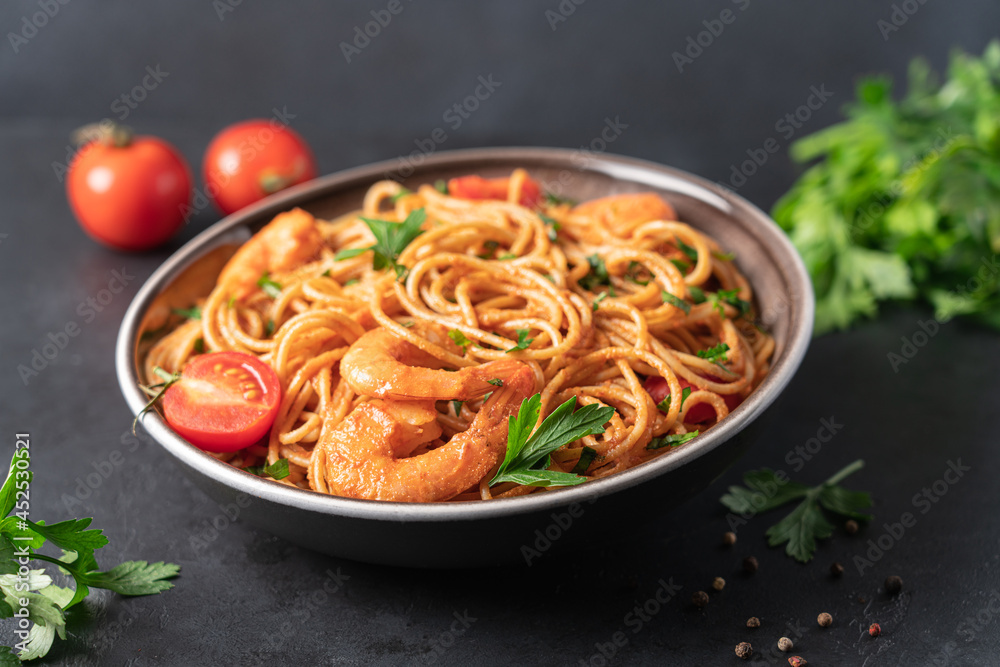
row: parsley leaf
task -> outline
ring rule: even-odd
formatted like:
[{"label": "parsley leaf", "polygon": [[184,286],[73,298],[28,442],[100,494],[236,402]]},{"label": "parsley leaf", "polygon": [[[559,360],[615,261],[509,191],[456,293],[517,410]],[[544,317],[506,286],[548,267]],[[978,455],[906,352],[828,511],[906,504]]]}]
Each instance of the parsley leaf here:
[{"label": "parsley leaf", "polygon": [[654,450],[669,446],[670,447],[677,447],[697,437],[701,433],[697,430],[685,433],[665,435],[655,438],[654,437],[645,449]]},{"label": "parsley leaf", "polygon": [[571,398],[558,407],[535,429],[540,412],[541,394],[536,394],[522,402],[518,414],[509,418],[508,443],[505,457],[497,473],[491,481],[490,485],[506,482],[542,487],[574,485],[584,482],[586,478],[570,473],[545,470],[552,452],[587,435],[596,435],[604,432],[604,426],[614,414],[614,407],[589,404],[574,412],[576,397]]},{"label": "parsley leaf", "polygon": [[599,285],[610,285],[610,278],[604,261],[598,254],[593,254],[586,258],[590,267],[590,271],[579,280],[579,285],[589,291],[593,291]]},{"label": "parsley leaf", "polygon": [[443,194],[448,195],[449,191],[448,185],[446,181],[442,179],[438,179],[434,184],[435,189]]},{"label": "parsley leaf", "polygon": [[736,308],[739,312],[737,318],[746,315],[750,309],[750,303],[738,297],[739,290],[734,289],[732,290],[721,290],[709,294],[708,298],[720,315],[724,315],[725,311],[722,304],[727,304]]},{"label": "parsley leaf", "polygon": [[200,337],[196,338],[193,344],[193,351],[197,354],[202,354],[206,352],[204,337]]},{"label": "parsley leaf", "polygon": [[195,306],[189,309],[172,309],[173,313],[187,319],[201,320],[202,314],[200,307]]},{"label": "parsley leaf", "polygon": [[704,291],[700,288],[696,286],[688,286],[688,291],[692,299],[695,304],[699,304],[703,303],[707,300]]},{"label": "parsley leaf", "polygon": [[448,335],[451,340],[462,349],[462,353],[464,354],[468,346],[471,345],[471,341],[465,336],[463,332],[457,329],[448,330]]},{"label": "parsley leaf", "polygon": [[727,354],[730,348],[727,343],[720,343],[712,347],[704,350],[697,350],[696,355],[700,358],[705,359],[717,364],[719,363],[728,361]]},{"label": "parsley leaf", "polygon": [[261,277],[257,282],[257,286],[261,288],[267,295],[273,298],[277,298],[280,294],[282,287],[279,283],[270,278],[269,272],[265,271]]},{"label": "parsley leaf", "polygon": [[578,461],[571,470],[571,474],[583,475],[587,471],[597,455],[597,450],[594,449],[588,446],[583,446],[580,457]]},{"label": "parsley leaf", "polygon": [[[664,412],[669,412],[671,404],[672,396],[671,394],[667,394],[665,398],[661,402],[656,405],[658,409]],[[681,394],[681,401],[678,409],[682,411],[685,400],[692,392],[692,387],[683,387]]]},{"label": "parsley leaf", "polygon": [[391,201],[394,203],[398,202],[399,199],[408,195],[412,194],[413,192],[403,186],[400,191],[390,197]]},{"label": "parsley leaf", "polygon": [[816,540],[831,537],[834,528],[824,514],[823,510],[842,516],[867,521],[872,516],[863,512],[872,506],[869,493],[850,491],[838,485],[841,481],[864,466],[863,460],[856,460],[818,486],[812,487],[790,481],[787,477],[766,468],[744,474],[745,487],[731,486],[728,493],[719,500],[735,513],[762,512],[779,507],[793,500],[803,499],[795,509],[766,532],[771,547],[786,544],[785,553],[801,562],[808,562],[815,554]]},{"label": "parsley leaf", "polygon": [[285,479],[290,473],[289,462],[286,458],[279,459],[273,464],[261,466],[251,466],[243,469],[257,476],[262,476],[266,475],[276,480]]},{"label": "parsley leaf", "polygon": [[696,249],[682,241],[677,235],[675,238],[678,248],[693,262],[697,263],[698,259],[698,253]]},{"label": "parsley leaf", "polygon": [[550,192],[545,192],[544,197],[545,203],[550,206],[557,206],[563,204],[567,204],[574,207],[577,203],[577,201],[572,199],[560,196]]},{"label": "parsley leaf", "polygon": [[497,387],[504,387],[503,382],[501,379],[497,378],[492,378],[494,379],[487,380],[487,383]]},{"label": "parsley leaf", "polygon": [[[166,580],[179,574],[178,565],[166,563],[149,564],[145,561],[126,561],[106,572],[100,571],[94,553],[109,543],[101,530],[89,528],[92,518],[73,519],[49,525],[28,520],[26,510],[11,515],[17,490],[26,491],[31,480],[31,472],[24,465],[30,461],[27,449],[18,449],[12,459],[7,477],[0,491],[0,506],[4,517],[0,521],[0,617],[14,617],[14,610],[25,609],[32,628],[16,647],[19,651],[16,658],[9,647],[0,647],[0,665],[19,664],[16,659],[27,660],[45,657],[56,638],[66,639],[65,612],[88,595],[91,587],[108,589],[124,595],[147,595],[169,589],[174,585]],[[53,585],[51,578],[44,569],[28,570],[18,575],[18,566],[25,563],[29,559],[55,565],[75,580],[76,590]],[[47,542],[63,549],[63,557],[57,558],[36,552]]]},{"label": "parsley leaf", "polygon": [[403,222],[396,223],[378,219],[361,217],[377,240],[371,247],[342,250],[334,256],[337,261],[352,258],[370,250],[373,251],[373,269],[380,270],[392,268],[396,273],[398,278],[402,278],[406,272],[406,267],[399,265],[397,261],[399,256],[412,241],[423,232],[421,228],[426,219],[425,209],[421,208],[411,212]]},{"label": "parsley leaf", "polygon": [[611,295],[610,291],[605,291],[600,294],[592,303],[592,311],[595,312],[597,311],[601,302],[605,299]]},{"label": "parsley leaf", "polygon": [[527,336],[530,332],[530,329],[518,329],[516,331],[518,338],[516,345],[505,352],[510,353],[515,351],[527,349],[529,345],[533,342],[534,338],[527,338]]},{"label": "parsley leaf", "polygon": [[689,314],[692,306],[680,298],[664,290],[661,290],[661,296],[663,301],[681,310],[686,314]]}]

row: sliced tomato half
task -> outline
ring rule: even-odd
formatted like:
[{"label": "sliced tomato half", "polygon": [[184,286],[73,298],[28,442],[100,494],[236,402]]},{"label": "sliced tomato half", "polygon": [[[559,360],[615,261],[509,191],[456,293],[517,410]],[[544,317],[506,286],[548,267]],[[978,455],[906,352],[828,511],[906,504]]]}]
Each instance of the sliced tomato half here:
[{"label": "sliced tomato half", "polygon": [[169,425],[191,443],[206,451],[215,452],[233,452],[256,443],[267,434],[274,421],[281,399],[281,391],[279,379],[271,367],[254,356],[239,352],[216,352],[197,356],[184,367],[180,379],[166,390],[163,397],[164,414]]},{"label": "sliced tomato half", "polygon": [[[649,376],[643,386],[657,404],[664,400],[669,393],[669,387],[667,382],[664,378],[657,376]],[[691,407],[686,416],[685,421],[689,423],[702,423],[715,419],[715,411],[709,403],[700,403]],[[735,410],[744,398],[737,394],[732,394],[722,396],[730,411]],[[699,390],[682,377],[677,377],[682,390],[689,387],[694,391]],[[718,383],[721,379],[709,376],[705,378]]]},{"label": "sliced tomato half", "polygon": [[[450,179],[448,183],[448,193],[453,197],[473,200],[484,199],[507,200],[510,179],[506,177],[502,178],[486,179],[476,175],[470,175]],[[541,201],[541,186],[531,178],[526,178],[522,186],[521,195],[519,203],[523,206],[530,208],[538,206]]]}]

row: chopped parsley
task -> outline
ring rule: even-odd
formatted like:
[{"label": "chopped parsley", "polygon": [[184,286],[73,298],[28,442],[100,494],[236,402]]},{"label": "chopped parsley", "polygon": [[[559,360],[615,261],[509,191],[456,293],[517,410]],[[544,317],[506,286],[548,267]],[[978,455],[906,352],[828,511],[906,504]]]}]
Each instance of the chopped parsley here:
[{"label": "chopped parsley", "polygon": [[678,247],[683,253],[689,257],[691,261],[696,263],[698,260],[698,253],[696,249],[682,241],[679,237],[675,236],[675,239]]},{"label": "chopped parsley", "polygon": [[697,350],[696,355],[700,358],[705,359],[717,364],[728,361],[727,354],[730,348],[727,344],[723,342],[712,347],[702,350]]},{"label": "chopped parsley", "polygon": [[573,206],[577,204],[576,200],[560,196],[550,192],[545,192],[544,196],[544,200],[547,205],[556,206],[566,204]]},{"label": "chopped parsley", "polygon": [[579,285],[589,291],[594,291],[594,288],[600,285],[610,285],[610,278],[604,261],[598,254],[594,254],[586,257],[591,270],[579,280]]},{"label": "chopped parsley", "polygon": [[687,302],[672,294],[661,289],[661,296],[663,301],[681,310],[686,314],[690,314],[691,306]]},{"label": "chopped parsley", "polygon": [[685,433],[666,435],[655,438],[654,437],[645,449],[652,450],[660,449],[664,447],[677,447],[697,437],[701,433],[697,430]]},{"label": "chopped parsley", "polygon": [[408,188],[402,187],[400,191],[395,194],[391,196],[391,200],[394,204],[400,199],[413,193]]},{"label": "chopped parsley", "polygon": [[597,451],[589,446],[583,446],[580,457],[578,461],[571,470],[570,473],[580,475],[587,471],[597,455]]},{"label": "chopped parsley", "polygon": [[504,385],[502,380],[498,378],[492,378],[494,379],[487,380],[487,383],[497,387],[503,387]]},{"label": "chopped parsley", "polygon": [[278,283],[270,278],[269,272],[265,271],[261,277],[257,282],[257,286],[261,288],[266,294],[272,298],[276,298],[281,294],[282,286]]},{"label": "chopped parsley", "polygon": [[244,470],[260,477],[266,475],[276,480],[282,480],[290,474],[289,463],[287,459],[282,458],[277,460],[274,464],[259,466],[246,467]]},{"label": "chopped parsley", "polygon": [[449,191],[448,185],[446,181],[442,179],[438,179],[434,184],[435,189],[443,194],[448,195]]},{"label": "chopped parsley", "polygon": [[421,228],[426,219],[425,209],[421,208],[411,212],[403,222],[397,223],[379,219],[361,217],[376,239],[376,244],[365,248],[342,250],[334,258],[339,261],[357,256],[369,250],[373,251],[373,269],[380,270],[392,268],[396,272],[397,278],[403,278],[408,270],[397,262],[399,256],[411,242],[423,232]]},{"label": "chopped parsley", "polygon": [[700,288],[696,286],[688,286],[688,291],[692,299],[695,304],[699,304],[703,303],[707,300],[704,291]]},{"label": "chopped parsley", "polygon": [[[672,395],[668,394],[661,402],[656,405],[658,409],[664,412],[669,412],[671,404]],[[692,392],[692,387],[683,387],[681,394],[681,399],[679,407],[679,410],[682,410],[685,401]]]},{"label": "chopped parsley", "polygon": [[464,356],[467,347],[471,345],[471,341],[465,336],[463,332],[457,329],[453,329],[447,332],[449,337],[457,346],[461,347]]},{"label": "chopped parsley", "polygon": [[206,351],[204,338],[200,337],[194,340],[193,347],[193,351],[197,354],[202,354]]},{"label": "chopped parsley", "polygon": [[201,320],[202,315],[202,311],[200,307],[195,306],[189,309],[172,309],[173,313],[190,320]]},{"label": "chopped parsley", "polygon": [[516,330],[518,339],[516,345],[505,352],[510,353],[515,351],[527,349],[529,345],[533,342],[534,338],[527,338],[527,336],[530,332],[530,329],[525,328]]}]

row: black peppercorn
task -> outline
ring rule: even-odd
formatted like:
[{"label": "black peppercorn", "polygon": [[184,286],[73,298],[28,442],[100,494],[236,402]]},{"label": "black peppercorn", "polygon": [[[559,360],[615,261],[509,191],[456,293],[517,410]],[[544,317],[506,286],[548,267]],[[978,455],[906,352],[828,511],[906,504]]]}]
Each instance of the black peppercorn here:
[{"label": "black peppercorn", "polygon": [[750,617],[746,623],[747,628],[754,629],[760,627],[761,624],[759,619],[756,617]]},{"label": "black peppercorn", "polygon": [[691,599],[693,604],[697,607],[702,608],[706,606],[709,602],[709,597],[707,593],[703,591],[698,591],[693,594]]},{"label": "black peppercorn", "polygon": [[747,556],[743,561],[743,567],[744,571],[751,574],[757,572],[759,564],[756,558],[752,556]]},{"label": "black peppercorn", "polygon": [[736,534],[733,532],[726,532],[723,536],[723,544],[726,546],[733,546],[736,542]]},{"label": "black peppercorn", "polygon": [[747,642],[741,642],[736,646],[735,651],[736,655],[740,658],[744,660],[749,660],[753,654],[753,650],[751,644]]},{"label": "black peppercorn", "polygon": [[859,529],[858,523],[855,520],[851,519],[845,522],[845,529],[848,534],[853,535],[857,533]]},{"label": "black peppercorn", "polygon": [[830,572],[832,576],[837,577],[841,576],[844,571],[843,565],[838,562],[834,562],[830,568]]},{"label": "black peppercorn", "polygon": [[899,576],[891,575],[885,581],[885,588],[887,593],[891,595],[896,595],[901,591],[903,582]]}]

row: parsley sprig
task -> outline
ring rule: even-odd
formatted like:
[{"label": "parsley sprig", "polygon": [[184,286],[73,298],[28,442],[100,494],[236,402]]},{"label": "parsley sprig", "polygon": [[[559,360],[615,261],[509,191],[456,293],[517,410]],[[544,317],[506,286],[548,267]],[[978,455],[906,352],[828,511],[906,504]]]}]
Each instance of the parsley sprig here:
[{"label": "parsley sprig", "polygon": [[779,507],[802,497],[801,502],[791,513],[767,530],[768,543],[772,547],[787,543],[785,553],[801,562],[808,562],[815,554],[816,540],[831,537],[834,528],[825,516],[823,510],[845,517],[865,521],[871,520],[871,515],[862,513],[872,506],[871,495],[865,492],[852,491],[839,486],[840,482],[864,466],[864,461],[859,459],[848,465],[820,485],[812,487],[792,481],[767,468],[747,472],[743,479],[745,486],[731,486],[728,493],[719,498],[726,507],[736,513],[763,512]]},{"label": "parsley sprig", "polygon": [[[100,529],[89,529],[92,518],[75,519],[49,524],[29,520],[27,511],[16,504],[17,493],[28,488],[33,475],[26,466],[29,462],[28,449],[17,449],[12,460],[7,477],[0,491],[0,537],[0,618],[15,618],[15,612],[26,608],[33,626],[15,647],[18,651],[16,658],[10,647],[0,647],[0,664],[7,665],[42,657],[48,653],[56,637],[66,639],[66,611],[89,595],[90,588],[104,588],[123,595],[134,596],[155,594],[173,587],[168,580],[179,573],[179,566],[165,562],[126,561],[107,571],[100,571],[93,553],[109,543]],[[76,586],[75,590],[55,585],[43,568],[19,573],[19,562],[24,558],[53,564],[72,577]],[[62,550],[60,558],[38,553],[47,541]]]},{"label": "parsley sprig", "polygon": [[516,332],[518,339],[514,347],[506,350],[506,353],[509,353],[521,350],[527,349],[534,340],[535,339],[527,337],[531,330],[526,328],[524,329],[517,329]]},{"label": "parsley sprig", "polygon": [[408,269],[398,263],[399,256],[411,242],[423,232],[421,228],[426,219],[426,212],[422,207],[411,212],[403,222],[397,223],[379,219],[361,217],[376,239],[376,243],[368,247],[343,250],[336,254],[335,260],[340,261],[354,257],[369,251],[373,251],[373,269],[380,270],[392,268],[396,272],[397,278],[402,278]]},{"label": "parsley sprig", "polygon": [[261,277],[257,282],[257,286],[261,288],[266,294],[272,298],[276,298],[281,294],[282,286],[271,278],[269,272],[265,271]]},{"label": "parsley sprig", "polygon": [[261,466],[250,466],[243,469],[259,477],[267,476],[278,481],[290,475],[289,460],[283,458],[272,464]]},{"label": "parsley sprig", "polygon": [[540,413],[541,395],[536,394],[522,402],[518,414],[509,418],[508,441],[506,455],[490,485],[508,482],[531,486],[545,487],[574,485],[585,482],[587,478],[571,473],[547,470],[551,460],[550,456],[554,451],[587,435],[596,435],[604,432],[604,426],[611,418],[615,412],[613,407],[590,404],[575,411],[576,397],[571,398],[558,407],[535,428]]}]

